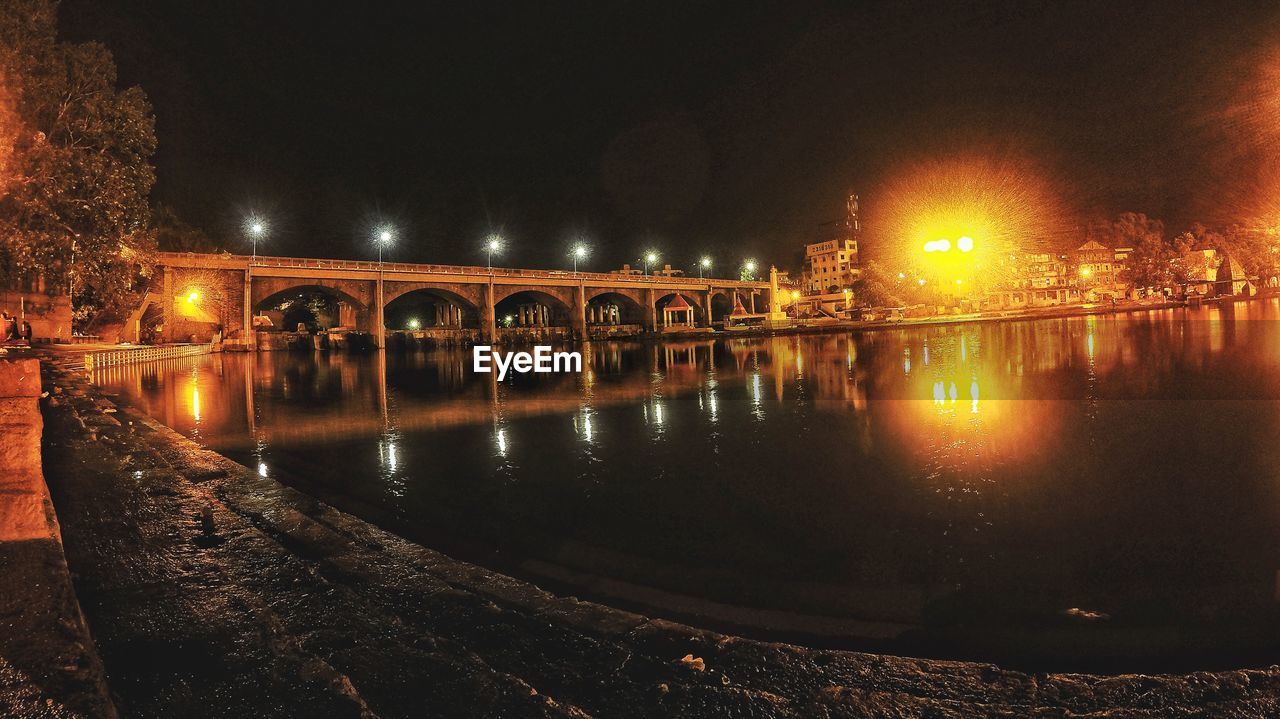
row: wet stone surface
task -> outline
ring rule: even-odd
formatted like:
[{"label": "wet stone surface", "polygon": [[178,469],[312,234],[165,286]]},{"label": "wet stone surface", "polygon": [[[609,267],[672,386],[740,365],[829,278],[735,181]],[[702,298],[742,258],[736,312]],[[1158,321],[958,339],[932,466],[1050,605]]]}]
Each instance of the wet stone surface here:
[{"label": "wet stone surface", "polygon": [[539,717],[1255,717],[1280,715],[1280,668],[1173,676],[1030,675],[981,664],[921,660],[797,647],[731,637],[557,596],[400,539],[203,449],[130,408],[105,401],[82,376],[46,361],[44,383],[57,402],[45,402],[45,466],[77,592],[101,655],[115,702],[122,716]]}]

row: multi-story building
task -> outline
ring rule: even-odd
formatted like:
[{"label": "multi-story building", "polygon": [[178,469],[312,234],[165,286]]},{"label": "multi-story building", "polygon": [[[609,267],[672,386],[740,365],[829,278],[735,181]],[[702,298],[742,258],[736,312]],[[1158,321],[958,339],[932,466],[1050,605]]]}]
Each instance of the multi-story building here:
[{"label": "multi-story building", "polygon": [[1003,283],[1003,289],[990,294],[983,303],[999,307],[1010,308],[1061,305],[1079,301],[1081,296],[1079,287],[1067,256],[1055,253],[1029,253],[1011,256],[1007,263],[1002,263],[1002,269],[1007,279]]},{"label": "multi-story building", "polygon": [[806,257],[808,284],[806,288],[811,293],[837,292],[850,286],[858,275],[858,247],[856,239],[840,239],[806,245]]},{"label": "multi-story building", "polygon": [[844,237],[806,245],[805,259],[806,263],[801,280],[805,294],[835,294],[849,288],[859,275],[858,239],[861,232],[859,197],[851,192],[847,199]]},{"label": "multi-story building", "polygon": [[[1101,295],[1114,297],[1123,291],[1119,289],[1120,281],[1119,273],[1124,259],[1120,257],[1120,251],[1109,248],[1094,240],[1089,240],[1071,252],[1071,258],[1078,276],[1076,280],[1082,295],[1090,299],[1098,299]],[[1126,249],[1122,257],[1127,257],[1131,250]]]}]

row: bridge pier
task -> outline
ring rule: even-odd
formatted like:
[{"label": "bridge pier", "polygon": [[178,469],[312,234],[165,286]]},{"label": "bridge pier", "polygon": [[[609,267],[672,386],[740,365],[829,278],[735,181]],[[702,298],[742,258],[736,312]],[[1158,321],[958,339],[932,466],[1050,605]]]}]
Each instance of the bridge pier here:
[{"label": "bridge pier", "polygon": [[487,344],[494,344],[496,340],[496,314],[494,285],[492,275],[485,287],[483,305],[481,309],[481,325],[482,337]]},{"label": "bridge pier", "polygon": [[246,267],[243,278],[242,327],[242,334],[249,349],[256,349],[256,334],[253,328],[252,319],[252,265]]},{"label": "bridge pier", "polygon": [[583,283],[579,282],[576,288],[575,295],[575,305],[572,320],[572,328],[574,333],[578,339],[583,340],[587,339],[586,311],[586,302],[585,287]]},{"label": "bridge pier", "polygon": [[706,291],[703,298],[704,312],[704,327],[712,328],[712,296],[713,292],[711,287],[709,286]]},{"label": "bridge pier", "polygon": [[647,332],[656,332],[656,300],[654,288],[645,288],[645,300],[643,320],[643,329]]},{"label": "bridge pier", "polygon": [[385,337],[384,304],[383,302],[384,290],[383,274],[380,268],[376,282],[376,295],[374,320],[375,324],[375,343],[377,348],[382,349],[386,348]]},{"label": "bridge pier", "polygon": [[162,338],[164,342],[169,343],[174,342],[174,327],[176,319],[174,304],[174,273],[172,268],[166,266],[163,270],[162,279],[162,285],[161,304],[163,329]]}]

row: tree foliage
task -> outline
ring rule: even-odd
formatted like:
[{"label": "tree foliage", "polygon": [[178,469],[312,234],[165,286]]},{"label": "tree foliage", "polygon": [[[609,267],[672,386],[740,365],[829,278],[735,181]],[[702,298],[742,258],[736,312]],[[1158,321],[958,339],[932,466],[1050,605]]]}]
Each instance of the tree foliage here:
[{"label": "tree foliage", "polygon": [[223,249],[202,230],[184,221],[173,208],[167,205],[157,204],[150,215],[155,232],[157,247],[164,251],[215,253]]},{"label": "tree foliage", "polygon": [[155,246],[147,197],[155,180],[151,159],[156,147],[153,113],[140,88],[116,89],[116,68],[108,50],[100,44],[57,42],[55,0],[8,0],[0,6],[0,98],[4,125],[0,149],[7,153],[0,163],[0,228],[6,240],[0,248],[0,273],[10,286],[43,275],[47,288],[72,289],[80,320],[106,319],[119,314],[135,291],[140,272],[145,273]]},{"label": "tree foliage", "polygon": [[1135,288],[1161,288],[1173,282],[1172,262],[1178,256],[1172,245],[1166,241],[1164,226],[1160,220],[1149,218],[1143,213],[1126,212],[1108,224],[1100,227],[1096,225],[1090,230],[1106,238],[1103,243],[1115,248],[1133,248],[1120,275],[1122,281]]},{"label": "tree foliage", "polygon": [[859,303],[873,307],[897,307],[903,304],[903,291],[902,283],[891,273],[886,270],[875,261],[869,261],[863,265],[860,276],[853,283],[852,290]]}]

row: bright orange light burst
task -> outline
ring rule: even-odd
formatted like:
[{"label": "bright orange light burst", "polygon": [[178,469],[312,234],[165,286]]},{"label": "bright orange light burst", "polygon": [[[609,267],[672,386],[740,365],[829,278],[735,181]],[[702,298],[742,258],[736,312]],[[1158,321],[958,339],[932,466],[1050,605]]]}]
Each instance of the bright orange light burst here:
[{"label": "bright orange light burst", "polygon": [[922,162],[909,167],[875,193],[874,234],[868,255],[895,268],[935,267],[942,274],[981,277],[985,269],[994,265],[994,259],[1018,252],[1041,251],[1047,246],[1057,246],[1071,227],[1058,196],[1034,163],[1014,157],[955,156]]}]

